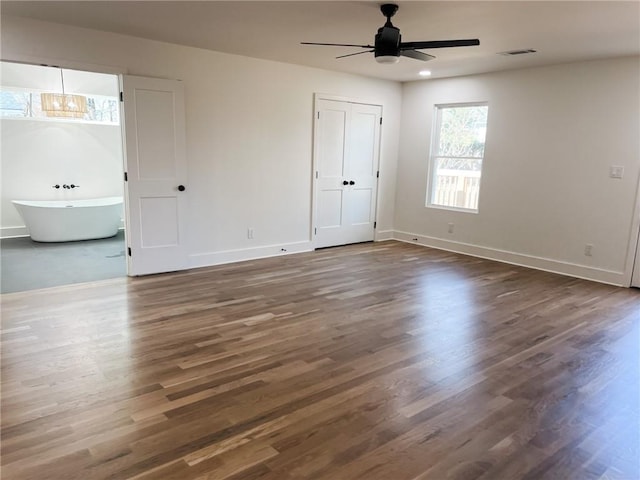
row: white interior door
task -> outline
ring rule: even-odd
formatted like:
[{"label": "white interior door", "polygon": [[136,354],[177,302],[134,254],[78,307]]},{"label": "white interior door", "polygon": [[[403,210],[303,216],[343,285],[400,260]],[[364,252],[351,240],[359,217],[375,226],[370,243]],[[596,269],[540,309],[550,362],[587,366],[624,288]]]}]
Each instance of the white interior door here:
[{"label": "white interior door", "polygon": [[314,190],[314,244],[316,248],[368,241],[372,241],[374,237],[377,192],[381,117],[382,107],[377,105],[369,105],[340,101],[317,99],[316,104],[315,136],[314,145],[315,181]]},{"label": "white interior door", "polygon": [[187,268],[186,234],[186,216],[187,210],[184,99],[184,86],[178,81],[130,76],[123,76],[122,81],[126,179],[127,239],[129,249],[128,264],[129,275],[140,275],[172,271]]}]

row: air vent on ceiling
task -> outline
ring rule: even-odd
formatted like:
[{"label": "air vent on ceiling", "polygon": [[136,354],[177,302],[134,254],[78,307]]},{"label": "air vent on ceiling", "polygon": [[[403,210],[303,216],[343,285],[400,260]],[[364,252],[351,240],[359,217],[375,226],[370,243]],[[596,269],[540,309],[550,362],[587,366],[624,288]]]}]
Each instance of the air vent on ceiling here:
[{"label": "air vent on ceiling", "polygon": [[537,51],[533,49],[517,49],[519,50],[515,50],[500,52],[498,52],[499,55],[508,56],[512,56],[536,53]]}]

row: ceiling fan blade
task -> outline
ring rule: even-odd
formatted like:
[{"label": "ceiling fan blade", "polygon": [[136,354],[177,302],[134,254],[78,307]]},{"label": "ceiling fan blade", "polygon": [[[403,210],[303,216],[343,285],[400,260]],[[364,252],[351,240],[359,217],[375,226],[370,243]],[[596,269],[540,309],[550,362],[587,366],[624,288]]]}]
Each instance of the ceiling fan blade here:
[{"label": "ceiling fan blade", "polygon": [[423,61],[428,61],[434,59],[435,57],[431,55],[415,50],[401,50],[399,55]]},{"label": "ceiling fan blade", "polygon": [[392,24],[391,19],[398,10],[398,4],[384,4],[379,7],[386,20],[385,24],[376,31],[374,45],[363,45],[313,42],[300,42],[304,45],[347,47],[367,49],[368,50],[337,56],[336,59],[374,52],[375,60],[379,63],[396,63],[401,55],[402,56],[425,62],[436,58],[418,50],[458,47],[476,46],[480,45],[480,39],[465,39],[407,42],[402,42],[402,37],[399,29]]},{"label": "ceiling fan blade", "polygon": [[325,43],[305,42],[301,42],[302,45],[309,45],[330,46],[339,46],[348,47],[367,48],[375,48],[371,45],[361,45],[345,44]]},{"label": "ceiling fan blade", "polygon": [[366,50],[368,51],[363,51],[345,55],[334,57],[337,59],[358,55],[366,53],[371,53],[375,51],[373,50]]},{"label": "ceiling fan blade", "polygon": [[400,50],[423,49],[428,49],[443,48],[454,47],[475,46],[480,45],[480,41],[477,39],[463,39],[459,40],[447,40],[433,41],[411,42],[404,42],[400,44]]}]

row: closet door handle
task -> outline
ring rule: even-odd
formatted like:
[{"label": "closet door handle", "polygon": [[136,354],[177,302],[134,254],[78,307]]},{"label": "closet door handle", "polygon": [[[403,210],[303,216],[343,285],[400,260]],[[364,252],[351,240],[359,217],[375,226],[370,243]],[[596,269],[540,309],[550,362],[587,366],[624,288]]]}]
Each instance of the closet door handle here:
[{"label": "closet door handle", "polygon": [[355,185],[355,181],[351,180],[350,182],[349,180],[349,185]]},{"label": "closet door handle", "polygon": [[176,188],[181,192],[182,192],[186,190],[185,186],[184,185],[180,185]]},{"label": "closet door handle", "polygon": [[347,184],[348,186],[349,182],[345,180],[341,183],[346,186]]}]

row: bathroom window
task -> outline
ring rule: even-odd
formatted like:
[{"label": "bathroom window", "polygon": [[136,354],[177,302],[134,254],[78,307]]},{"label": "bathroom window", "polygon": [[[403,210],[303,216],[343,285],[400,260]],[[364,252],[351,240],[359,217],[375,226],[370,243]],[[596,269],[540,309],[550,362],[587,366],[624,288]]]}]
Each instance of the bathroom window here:
[{"label": "bathroom window", "polygon": [[[42,120],[53,120],[42,110],[41,99],[41,94],[44,91],[19,88],[2,87],[0,91],[0,117],[5,118],[28,118]],[[86,101],[87,111],[82,117],[70,119],[71,121],[80,122],[84,122],[114,124],[120,124],[119,113],[119,103],[116,97],[96,95],[86,95]]]},{"label": "bathroom window", "polygon": [[484,103],[460,104],[436,105],[434,114],[435,119],[432,137],[426,206],[477,212],[488,115],[488,106],[485,102]]}]

